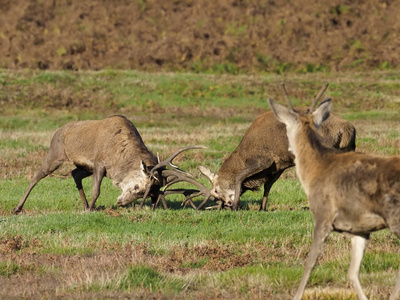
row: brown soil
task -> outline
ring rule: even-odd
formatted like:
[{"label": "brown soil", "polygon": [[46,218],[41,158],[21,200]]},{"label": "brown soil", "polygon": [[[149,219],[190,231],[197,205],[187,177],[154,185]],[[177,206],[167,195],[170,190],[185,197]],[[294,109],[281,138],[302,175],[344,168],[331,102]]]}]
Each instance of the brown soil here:
[{"label": "brown soil", "polygon": [[[160,292],[145,288],[133,287],[130,292],[115,288],[108,289],[104,287],[97,292],[87,287],[95,283],[107,285],[113,287],[112,282],[119,282],[126,272],[129,266],[146,264],[161,274],[168,276],[188,276],[200,273],[212,275],[221,271],[231,270],[238,267],[286,261],[288,263],[293,261],[293,256],[304,261],[309,245],[299,248],[289,244],[278,244],[273,241],[267,244],[251,243],[247,245],[224,245],[214,242],[209,242],[193,246],[175,246],[167,253],[154,253],[148,243],[138,243],[132,242],[126,245],[122,245],[118,243],[96,243],[87,246],[92,249],[99,249],[96,253],[85,255],[66,255],[42,253],[43,247],[41,241],[36,238],[30,240],[18,235],[0,237],[0,255],[3,263],[7,262],[11,267],[1,269],[2,273],[0,277],[0,299],[7,299],[233,299],[290,299],[290,291],[270,294],[270,289],[266,286],[250,291],[241,291],[216,284],[214,288],[204,287],[193,281],[191,287],[176,295],[165,295]],[[323,255],[319,261],[322,264],[348,255],[350,248],[349,240],[342,237],[346,246],[338,249],[335,243],[328,243]],[[388,298],[391,288],[387,287],[377,290],[377,286],[371,284],[368,291],[380,299]],[[390,242],[385,245],[378,245],[372,240],[375,252],[396,252],[397,247],[390,237]],[[320,299],[321,291],[313,291],[309,287],[307,299]],[[325,288],[336,288],[333,284]],[[349,285],[344,291],[352,290]],[[67,238],[64,242],[67,246],[69,242]],[[394,276],[397,270],[392,270]],[[343,285],[340,289],[343,293]],[[329,296],[334,292],[330,291]]]},{"label": "brown soil", "polygon": [[[202,272],[209,274],[234,268],[253,264],[254,260],[272,251],[282,252],[278,249],[270,249],[263,245],[256,244],[241,251],[237,246],[226,246],[215,243],[210,243],[192,247],[174,247],[171,252],[165,255],[156,255],[149,253],[149,244],[133,243],[123,246],[119,244],[104,244],[95,246],[100,247],[101,253],[84,256],[76,255],[57,255],[40,253],[43,246],[38,239],[27,240],[20,236],[7,236],[0,239],[0,253],[3,262],[19,266],[17,269],[3,267],[0,279],[0,299],[60,299],[64,298],[71,299],[190,299],[220,299],[231,298],[220,294],[217,289],[208,291],[201,288],[194,283],[194,290],[183,291],[180,295],[170,296],[142,288],[133,288],[130,293],[119,290],[115,291],[105,289],[96,293],[84,287],[93,283],[115,282],[125,274],[128,266],[146,264],[155,270],[166,275],[180,276]],[[203,260],[207,262],[197,267],[192,267],[195,263]],[[252,297],[250,292],[251,299],[258,299],[258,297]]]},{"label": "brown soil", "polygon": [[327,0],[321,1],[293,1],[223,0],[219,1],[201,0],[176,0],[172,1],[156,0],[118,1],[71,0],[37,1],[25,0],[1,0],[0,5],[0,67],[15,69],[21,68],[46,69],[96,70],[106,68],[153,70],[189,70],[196,71],[213,70],[217,72],[258,71],[262,70],[280,72],[287,70],[303,71],[382,68],[398,67],[400,61],[398,33],[400,29],[400,2],[383,0],[351,1]]}]

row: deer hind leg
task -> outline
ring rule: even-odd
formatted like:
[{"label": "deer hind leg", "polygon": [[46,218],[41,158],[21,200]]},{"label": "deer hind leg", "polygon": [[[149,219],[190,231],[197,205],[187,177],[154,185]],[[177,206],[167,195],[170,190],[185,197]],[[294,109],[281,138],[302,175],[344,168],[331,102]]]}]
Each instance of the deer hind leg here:
[{"label": "deer hind leg", "polygon": [[266,211],[266,209],[268,201],[268,197],[270,190],[272,186],[281,175],[283,172],[283,170],[277,173],[264,184],[264,191],[261,205],[259,210],[262,211]]},{"label": "deer hind leg", "polygon": [[[390,299],[391,300],[399,299],[400,295],[400,267],[399,270],[397,277],[396,283],[391,296]],[[400,238],[400,231],[396,230],[397,231],[393,231],[392,228],[390,228],[393,233],[399,238]]]},{"label": "deer hind leg", "polygon": [[399,299],[400,293],[400,269],[399,267],[399,272],[398,272],[396,284],[394,288],[391,296],[390,299],[391,300]]},{"label": "deer hind leg", "polygon": [[31,180],[27,190],[17,206],[14,210],[14,213],[18,213],[22,211],[23,206],[29,195],[31,191],[34,187],[39,181],[47,176],[52,173],[62,165],[65,160],[64,156],[59,155],[57,151],[53,150],[50,148],[49,152],[46,157],[41,168],[34,176]]},{"label": "deer hind leg", "polygon": [[319,256],[322,254],[325,241],[329,234],[332,230],[332,226],[329,224],[316,223],[314,234],[313,241],[310,252],[307,258],[304,272],[301,280],[295,295],[293,298],[295,300],[301,300],[307,283],[311,273],[314,267]]},{"label": "deer hind leg", "polygon": [[367,247],[369,239],[369,234],[365,236],[353,236],[351,239],[352,246],[350,266],[348,272],[349,279],[351,282],[360,300],[364,300],[368,299],[364,293],[359,279],[359,272],[361,264],[362,259],[364,255],[366,247]]},{"label": "deer hind leg", "polygon": [[84,208],[84,209],[88,209],[89,207],[83,188],[82,184],[82,180],[87,177],[92,175],[92,173],[83,169],[77,168],[72,171],[72,176],[76,184],[76,186],[80,195]]},{"label": "deer hind leg", "polygon": [[89,210],[94,210],[95,204],[96,201],[100,194],[100,188],[102,180],[104,177],[106,173],[106,169],[102,166],[98,165],[97,167],[96,165],[93,174],[93,185],[92,192],[91,203],[89,207]]},{"label": "deer hind leg", "polygon": [[[387,221],[390,231],[394,234],[400,239],[400,223],[398,217],[400,212],[400,208],[396,206],[398,202],[393,202],[395,205],[395,207],[388,207],[391,212],[391,214]],[[400,267],[399,270],[397,277],[396,283],[391,296],[390,299],[391,300],[399,299],[400,295]]]}]

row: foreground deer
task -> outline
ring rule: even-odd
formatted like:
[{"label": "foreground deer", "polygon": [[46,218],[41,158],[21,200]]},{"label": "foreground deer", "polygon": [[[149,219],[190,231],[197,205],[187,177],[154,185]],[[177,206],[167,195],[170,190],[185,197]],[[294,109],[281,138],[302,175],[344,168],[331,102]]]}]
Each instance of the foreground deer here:
[{"label": "foreground deer", "polygon": [[[56,131],[51,141],[50,148],[42,166],[32,179],[25,194],[13,212],[17,213],[21,211],[26,200],[34,186],[42,179],[56,170],[66,161],[72,162],[77,168],[71,172],[77,187],[85,209],[93,210],[97,199],[100,193],[100,186],[103,178],[107,177],[111,179],[114,185],[123,191],[118,198],[118,204],[124,206],[143,196],[150,194],[154,205],[159,195],[159,190],[163,183],[162,172],[165,168],[151,174],[151,169],[159,163],[154,154],[148,150],[135,126],[129,120],[122,116],[113,116],[102,120],[95,120],[71,122]],[[90,206],[88,203],[82,185],[82,180],[93,174],[93,186]],[[176,152],[168,161],[169,162],[183,151],[203,147],[187,147]],[[186,172],[176,171],[179,175]],[[165,200],[162,198],[165,209],[166,207]],[[174,174],[174,169],[167,172]],[[178,193],[184,193],[180,189]]]},{"label": "foreground deer", "polygon": [[[314,267],[319,256],[322,252],[325,241],[331,231],[346,232],[352,234],[352,244],[351,261],[348,275],[357,293],[359,299],[367,299],[362,289],[359,277],[359,271],[363,255],[369,239],[370,233],[387,227],[400,239],[400,157],[383,157],[351,152],[344,153],[325,147],[317,130],[329,116],[331,112],[331,103],[330,99],[323,101],[318,109],[305,112],[294,109],[287,96],[288,109],[269,99],[269,104],[277,119],[285,124],[291,152],[295,155],[296,172],[308,197],[309,205],[314,218],[315,228],[312,246],[306,262],[304,273],[294,299],[301,299],[311,272]],[[400,293],[400,277],[398,277],[391,299],[397,299]],[[321,91],[326,90],[327,84]]]},{"label": "foreground deer", "polygon": [[[240,196],[243,193],[248,190],[256,190],[262,185],[264,185],[264,192],[260,210],[266,210],[269,192],[272,186],[286,169],[295,166],[294,157],[288,150],[288,141],[286,135],[285,125],[277,121],[272,112],[268,111],[257,118],[246,132],[237,148],[234,151],[223,163],[216,175],[209,169],[203,166],[199,167],[200,171],[211,181],[212,185],[211,195],[223,201],[225,205],[238,209]],[[354,126],[349,122],[334,114],[332,114],[321,127],[320,129],[324,144],[328,147],[332,147],[346,151],[353,151],[355,148],[355,140],[356,132]],[[306,113],[309,108],[298,108],[302,113]]]}]

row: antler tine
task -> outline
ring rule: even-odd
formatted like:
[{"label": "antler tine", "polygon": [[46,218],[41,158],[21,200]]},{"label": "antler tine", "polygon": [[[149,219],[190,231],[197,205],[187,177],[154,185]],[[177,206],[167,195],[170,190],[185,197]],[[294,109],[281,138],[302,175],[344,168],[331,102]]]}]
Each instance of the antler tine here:
[{"label": "antler tine", "polygon": [[285,84],[284,82],[281,82],[281,86],[286,99],[287,104],[292,112],[293,111],[294,111],[293,105],[292,104],[290,100],[286,89]]},{"label": "antler tine", "polygon": [[329,83],[326,83],[326,84],[322,86],[319,92],[313,101],[313,102],[310,108],[311,112],[313,112],[314,111],[317,104],[320,99],[328,87],[329,85]]},{"label": "antler tine", "polygon": [[152,188],[155,182],[156,178],[157,177],[152,177],[149,184],[147,186],[141,202],[140,207],[142,210],[145,201],[149,194],[151,189],[151,186]]},{"label": "antler tine", "polygon": [[164,192],[169,187],[174,184],[178,182],[184,181],[194,185],[195,186],[200,190],[198,191],[191,190],[194,192],[188,195],[183,203],[187,202],[193,198],[202,195],[204,195],[205,199],[202,203],[197,209],[199,209],[212,197],[209,189],[208,189],[203,185],[201,183],[190,177],[189,177],[187,173],[183,173],[179,172],[176,170],[164,170],[162,171],[163,177],[167,178],[167,183],[164,188]]},{"label": "antler tine", "polygon": [[181,172],[186,173],[185,171],[181,170],[171,162],[181,153],[187,150],[194,149],[203,149],[208,147],[202,146],[188,146],[183,148],[180,149],[174,153],[168,158],[160,162],[155,166],[152,168],[150,172],[153,177],[154,177],[154,175],[155,171],[163,167],[170,166],[177,170],[178,170]]}]

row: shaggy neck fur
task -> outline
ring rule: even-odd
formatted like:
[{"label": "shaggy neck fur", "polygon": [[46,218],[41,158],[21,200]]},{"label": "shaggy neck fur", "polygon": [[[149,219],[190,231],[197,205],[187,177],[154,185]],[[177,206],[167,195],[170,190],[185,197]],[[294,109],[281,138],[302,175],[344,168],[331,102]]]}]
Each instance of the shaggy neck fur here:
[{"label": "shaggy neck fur", "polygon": [[322,166],[326,166],[326,162],[330,160],[330,155],[338,152],[336,149],[328,148],[322,144],[322,140],[318,133],[313,129],[309,123],[303,121],[292,145],[294,145],[293,150],[295,157],[296,172],[303,186],[307,195],[309,190],[310,185],[314,178],[318,175],[319,171]]}]

